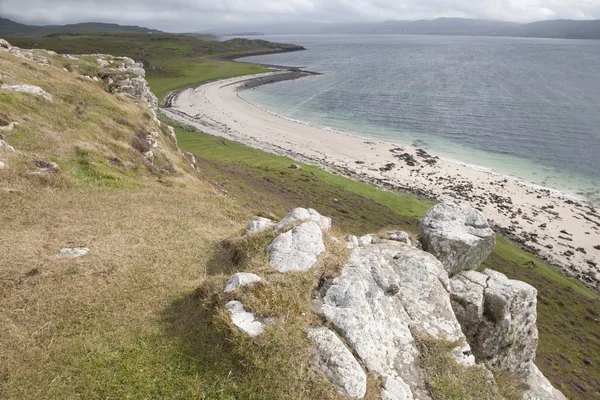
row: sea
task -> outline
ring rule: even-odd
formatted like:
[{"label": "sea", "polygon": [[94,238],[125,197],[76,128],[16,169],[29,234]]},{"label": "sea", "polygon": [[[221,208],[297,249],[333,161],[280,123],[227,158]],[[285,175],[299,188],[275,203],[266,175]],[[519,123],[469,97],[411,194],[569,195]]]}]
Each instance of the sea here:
[{"label": "sea", "polygon": [[534,186],[558,190],[569,196],[589,201],[596,206],[600,206],[600,41],[519,38],[391,35],[287,35],[260,37],[265,40],[297,44],[306,47],[306,51],[250,57],[241,61],[300,67],[320,75],[258,87],[240,94],[247,100],[278,115],[322,128],[345,132],[371,139],[420,148],[443,158],[527,182]]}]

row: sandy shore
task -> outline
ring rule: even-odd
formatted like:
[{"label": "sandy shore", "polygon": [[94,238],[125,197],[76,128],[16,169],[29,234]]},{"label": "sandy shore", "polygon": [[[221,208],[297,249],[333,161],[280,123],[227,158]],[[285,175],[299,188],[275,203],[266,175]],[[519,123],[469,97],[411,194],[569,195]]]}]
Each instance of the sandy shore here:
[{"label": "sandy shore", "polygon": [[570,200],[553,191],[538,189],[519,181],[447,160],[440,159],[421,150],[318,128],[289,120],[263,110],[240,97],[239,92],[251,78],[264,78],[282,72],[274,72],[250,77],[243,77],[214,82],[196,88],[182,91],[172,99],[171,107],[165,110],[168,115],[179,121],[193,126],[207,133],[224,137],[270,152],[289,156],[300,161],[315,164],[355,179],[390,189],[405,190],[439,200],[467,201],[485,213],[498,232],[512,239],[569,275],[575,277],[593,289],[600,291],[600,212],[595,211],[591,206]]}]

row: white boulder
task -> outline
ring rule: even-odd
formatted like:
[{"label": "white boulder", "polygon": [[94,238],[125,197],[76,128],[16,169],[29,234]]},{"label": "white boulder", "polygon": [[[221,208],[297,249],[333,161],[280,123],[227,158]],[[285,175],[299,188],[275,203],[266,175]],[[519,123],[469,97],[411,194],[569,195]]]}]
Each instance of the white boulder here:
[{"label": "white boulder", "polygon": [[395,241],[396,241],[410,245],[411,245],[411,242],[410,237],[408,233],[403,231],[390,231],[389,233],[388,231],[389,239]]},{"label": "white boulder", "polygon": [[328,379],[336,388],[339,392],[351,398],[362,399],[366,392],[367,377],[364,371],[352,354],[335,333],[324,327],[318,327],[316,328],[309,328],[306,330],[309,338],[314,342],[317,361]]},{"label": "white boulder", "polygon": [[490,227],[484,215],[469,205],[451,203],[439,203],[426,212],[419,220],[419,227],[424,249],[437,257],[442,263],[451,277],[462,270],[476,270],[493,250],[495,243],[495,233]]},{"label": "white boulder", "polygon": [[281,234],[273,240],[267,249],[269,256],[270,263],[280,272],[299,271],[305,271],[313,267],[317,260],[317,256],[325,250],[321,228],[316,222],[310,221],[301,224],[291,230]]},{"label": "white boulder", "polygon": [[12,47],[6,40],[0,38],[0,51],[9,51],[13,48]]},{"label": "white boulder", "polygon": [[1,161],[0,162],[0,169],[3,169],[7,167],[7,164],[5,162]]},{"label": "white boulder", "polygon": [[276,233],[282,229],[287,225],[291,223],[296,222],[313,221],[317,223],[323,230],[328,231],[331,227],[331,218],[323,216],[314,209],[296,208],[286,215],[280,222],[275,225],[274,230]]},{"label": "white boulder", "polygon": [[275,224],[275,222],[267,218],[256,216],[247,226],[246,231],[249,233],[258,233],[266,231],[272,228]]},{"label": "white boulder", "polygon": [[0,86],[0,89],[9,91],[20,92],[31,94],[35,95],[40,96],[49,101],[52,101],[52,96],[48,93],[38,86],[30,85],[10,85],[4,84]]},{"label": "white boulder", "polygon": [[232,323],[239,329],[243,332],[252,337],[258,336],[264,331],[264,327],[262,323],[255,318],[254,314],[246,311],[243,306],[239,301],[231,301],[226,304],[226,308],[230,311],[231,315]]},{"label": "white boulder", "polygon": [[224,293],[229,293],[243,287],[247,286],[252,283],[260,281],[262,279],[258,275],[250,273],[236,273],[229,278],[225,284]]}]

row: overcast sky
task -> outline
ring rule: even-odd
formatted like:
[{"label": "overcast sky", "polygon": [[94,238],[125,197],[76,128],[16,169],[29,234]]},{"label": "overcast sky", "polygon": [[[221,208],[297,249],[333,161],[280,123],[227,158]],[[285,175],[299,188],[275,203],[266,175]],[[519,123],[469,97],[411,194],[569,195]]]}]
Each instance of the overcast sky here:
[{"label": "overcast sky", "polygon": [[140,25],[170,31],[194,31],[243,23],[245,27],[251,24],[294,22],[358,22],[365,21],[429,19],[444,17],[480,18],[524,22],[537,20],[566,18],[573,19],[600,19],[600,0],[99,0],[0,0],[0,16],[31,24],[60,24],[90,21]]}]

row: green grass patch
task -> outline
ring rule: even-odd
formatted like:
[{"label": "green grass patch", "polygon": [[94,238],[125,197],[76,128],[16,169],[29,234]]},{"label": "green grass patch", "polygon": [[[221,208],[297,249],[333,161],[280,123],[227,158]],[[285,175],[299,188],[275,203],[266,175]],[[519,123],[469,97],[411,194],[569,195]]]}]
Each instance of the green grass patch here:
[{"label": "green grass patch", "polygon": [[176,89],[183,87],[217,79],[233,77],[264,72],[269,70],[257,64],[241,63],[213,60],[208,58],[204,58],[193,62],[179,62],[169,63],[161,72],[156,72],[148,71],[147,79],[155,95],[160,99],[164,98],[168,93]]}]

